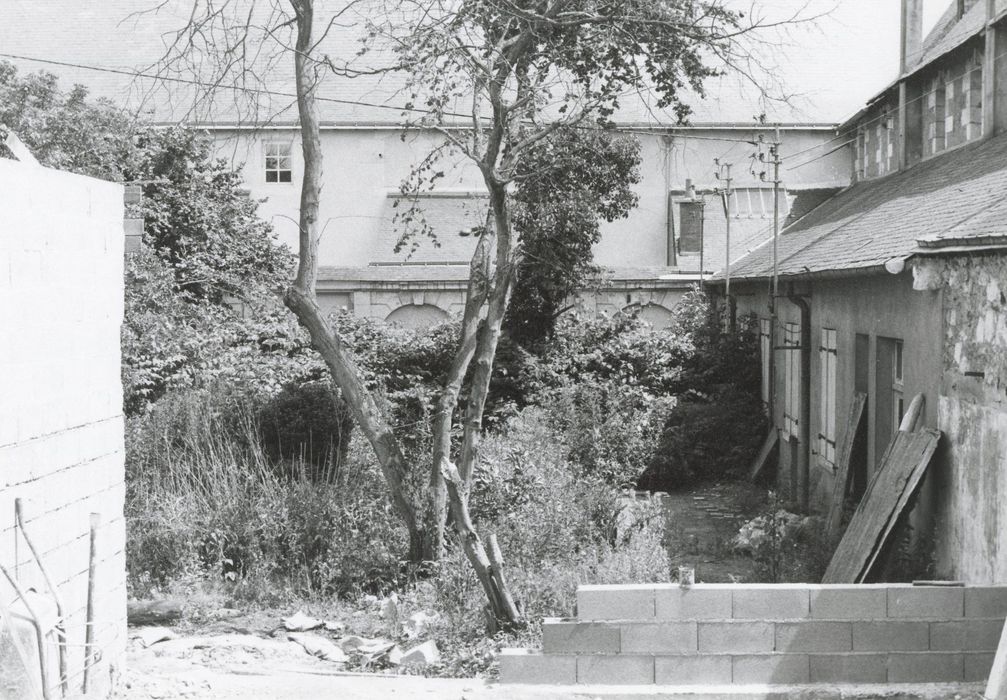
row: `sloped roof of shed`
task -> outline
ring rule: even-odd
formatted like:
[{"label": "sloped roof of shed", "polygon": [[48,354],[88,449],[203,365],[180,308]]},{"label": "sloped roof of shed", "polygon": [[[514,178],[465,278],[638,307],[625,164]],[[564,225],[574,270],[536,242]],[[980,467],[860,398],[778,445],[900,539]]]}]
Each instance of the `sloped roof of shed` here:
[{"label": "sloped roof of shed", "polygon": [[[785,230],[778,240],[778,273],[781,277],[843,271],[865,271],[879,268],[887,261],[954,245],[980,245],[1007,240],[1007,134],[993,139],[966,146],[880,179],[857,183],[826,202]],[[735,278],[769,278],[772,274],[772,243],[771,238],[733,265],[732,274]]]}]

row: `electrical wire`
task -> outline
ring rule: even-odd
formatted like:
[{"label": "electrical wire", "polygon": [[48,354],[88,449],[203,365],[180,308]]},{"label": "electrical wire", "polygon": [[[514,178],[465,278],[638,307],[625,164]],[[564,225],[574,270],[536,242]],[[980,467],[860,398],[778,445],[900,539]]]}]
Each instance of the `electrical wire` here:
[{"label": "electrical wire", "polygon": [[[132,71],[50,59],[0,52],[0,58],[4,58],[119,75],[134,78],[141,78],[163,82],[169,82],[205,88],[225,89],[265,96],[297,99],[297,94],[263,88],[220,85],[199,80],[174,76],[163,76],[137,71]],[[322,96],[315,95],[315,100],[320,102],[391,110],[399,113],[410,112],[422,114],[434,114],[434,110]],[[649,134],[658,131],[681,131],[684,127],[657,124],[652,127],[616,127],[605,130],[629,134]],[[748,139],[689,135],[687,138],[698,140],[754,144],[752,140]],[[472,119],[472,115],[452,112],[441,112],[443,116]],[[574,128],[585,130],[596,130],[595,128],[575,125]],[[759,129],[759,125],[753,125],[753,129]],[[481,119],[490,120],[488,116]]]}]

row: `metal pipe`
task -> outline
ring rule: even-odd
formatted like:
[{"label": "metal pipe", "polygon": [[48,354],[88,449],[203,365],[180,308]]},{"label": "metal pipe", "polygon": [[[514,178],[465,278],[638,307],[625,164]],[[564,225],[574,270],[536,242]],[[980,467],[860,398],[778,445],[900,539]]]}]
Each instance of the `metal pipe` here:
[{"label": "metal pipe", "polygon": [[799,437],[801,448],[798,453],[798,470],[799,484],[793,485],[793,493],[803,509],[808,510],[810,499],[810,467],[811,435],[810,427],[811,405],[811,305],[806,297],[795,294],[791,283],[788,299],[800,309],[801,359]]},{"label": "metal pipe", "polygon": [[66,640],[64,609],[61,598],[55,585],[24,525],[23,501],[20,497],[15,499],[15,511],[17,526],[30,550],[56,606],[57,612],[57,620],[55,628],[57,635],[58,661],[61,694],[65,697],[68,689],[67,677]]}]

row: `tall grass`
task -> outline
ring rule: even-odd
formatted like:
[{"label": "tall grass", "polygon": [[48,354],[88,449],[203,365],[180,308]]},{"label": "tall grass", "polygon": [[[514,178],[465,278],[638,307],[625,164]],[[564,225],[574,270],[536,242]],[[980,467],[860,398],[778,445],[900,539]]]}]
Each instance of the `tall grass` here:
[{"label": "tall grass", "polygon": [[246,397],[207,391],[177,394],[164,398],[146,415],[130,420],[127,438],[127,546],[129,578],[134,594],[143,595],[175,584],[207,578],[229,582],[238,596],[259,600],[276,600],[283,597],[344,593],[363,585],[366,576],[374,589],[389,585],[396,575],[403,534],[387,510],[384,495],[369,460],[352,453],[353,468],[342,470],[334,483],[317,483],[311,480],[312,468],[301,461],[270,461],[261,447],[255,402]]},{"label": "tall grass", "polygon": [[[365,594],[398,593],[403,615],[419,609],[437,614],[431,633],[448,663],[432,670],[446,675],[467,675],[488,670],[500,645],[538,645],[541,618],[573,615],[578,584],[668,581],[669,571],[661,517],[644,518],[640,525],[621,530],[616,525],[622,505],[616,487],[570,463],[571,437],[557,433],[543,408],[528,407],[485,438],[470,495],[473,516],[481,533],[496,533],[505,557],[506,574],[531,626],[518,637],[486,638],[485,597],[460,548],[451,540],[444,558],[419,579],[400,561],[408,542],[390,506],[368,445],[354,439],[337,483],[313,483],[297,465],[272,463],[259,446],[255,402],[220,391],[186,393],[162,398],[149,414],[130,421],[128,437],[127,548],[130,586],[134,595],[215,580],[239,600],[270,606],[310,602],[341,606]],[[426,468],[419,463],[410,479],[419,482]],[[375,633],[390,634],[392,629],[374,628]]]}]

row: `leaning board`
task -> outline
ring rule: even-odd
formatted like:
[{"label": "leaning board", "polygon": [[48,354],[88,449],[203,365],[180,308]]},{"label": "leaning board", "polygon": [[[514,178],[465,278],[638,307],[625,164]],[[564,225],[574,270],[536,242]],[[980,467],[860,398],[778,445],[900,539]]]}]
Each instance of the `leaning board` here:
[{"label": "leaning board", "polygon": [[822,583],[860,583],[878,555],[901,513],[918,487],[940,439],[940,432],[931,429],[914,432],[897,432],[831,560]]},{"label": "leaning board", "polygon": [[853,396],[846,421],[842,440],[840,443],[836,461],[836,469],[831,503],[826,522],[826,529],[830,536],[837,531],[840,524],[850,479],[850,465],[853,448],[862,420],[867,395],[861,392],[856,392]]}]

